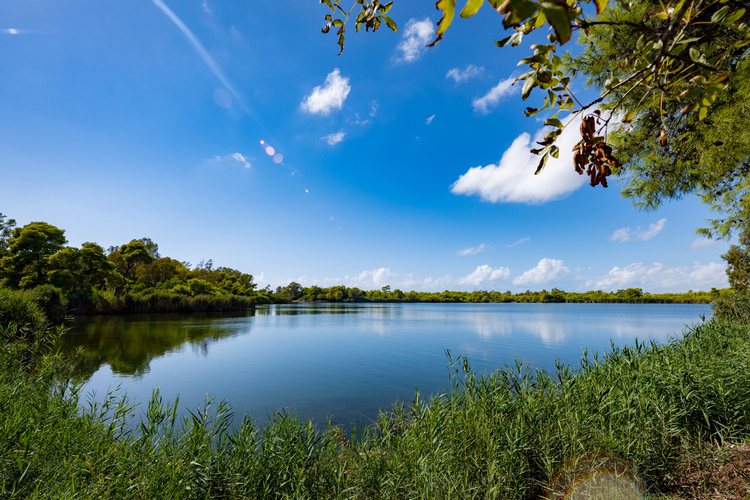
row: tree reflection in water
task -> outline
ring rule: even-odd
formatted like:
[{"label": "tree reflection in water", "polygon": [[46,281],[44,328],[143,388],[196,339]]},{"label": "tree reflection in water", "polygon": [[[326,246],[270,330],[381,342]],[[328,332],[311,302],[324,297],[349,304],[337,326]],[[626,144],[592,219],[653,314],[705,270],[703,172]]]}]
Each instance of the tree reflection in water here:
[{"label": "tree reflection in water", "polygon": [[253,312],[230,313],[162,314],[152,315],[102,316],[79,318],[67,333],[60,338],[57,347],[71,356],[74,363],[73,374],[87,380],[104,364],[108,364],[114,373],[138,377],[148,372],[150,360],[181,349],[185,344],[190,344],[205,356],[211,343],[226,338],[249,333],[253,322],[243,319],[252,316]]}]

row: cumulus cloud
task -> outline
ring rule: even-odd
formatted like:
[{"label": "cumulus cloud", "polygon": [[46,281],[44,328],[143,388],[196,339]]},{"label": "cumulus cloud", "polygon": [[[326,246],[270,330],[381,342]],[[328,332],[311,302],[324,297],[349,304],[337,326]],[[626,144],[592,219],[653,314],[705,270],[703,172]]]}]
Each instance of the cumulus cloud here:
[{"label": "cumulus cloud", "polygon": [[321,138],[326,141],[329,145],[333,146],[341,142],[345,136],[345,133],[342,129],[340,132],[334,133],[329,134]]},{"label": "cumulus cloud", "polygon": [[446,75],[446,78],[453,78],[456,83],[459,84],[469,80],[470,79],[479,76],[485,70],[484,66],[478,67],[472,64],[468,64],[466,68],[462,70],[458,68],[454,68],[449,70]]},{"label": "cumulus cloud", "polygon": [[312,114],[320,114],[324,116],[328,115],[334,110],[340,110],[351,89],[348,77],[342,77],[338,68],[335,68],[332,72],[327,75],[324,85],[315,87],[310,95],[306,96],[300,105],[300,109]]},{"label": "cumulus cloud", "polygon": [[482,114],[488,114],[497,106],[501,99],[511,94],[515,89],[512,85],[515,79],[512,75],[509,79],[502,80],[486,94],[484,96],[475,98],[472,103],[475,112]]},{"label": "cumulus cloud", "polygon": [[588,289],[601,289],[607,291],[636,287],[652,292],[683,292],[689,290],[708,290],[712,287],[722,288],[728,286],[725,270],[725,265],[713,262],[706,264],[696,262],[692,265],[675,267],[656,262],[651,264],[637,262],[622,268],[615,266],[606,275],[593,278],[585,283]]},{"label": "cumulus cloud", "polygon": [[[577,174],[574,169],[571,150],[580,139],[579,128],[580,118],[576,118],[563,132],[556,142],[561,152],[559,158],[550,158],[544,170],[538,175],[533,175],[541,158],[531,153],[531,136],[527,133],[523,133],[515,139],[511,145],[503,154],[497,165],[493,164],[471,168],[451,186],[451,193],[465,195],[479,195],[482,200],[494,203],[505,202],[536,204],[547,202],[567,195],[583,186],[589,178]],[[533,141],[541,141],[550,128],[545,127],[537,131]]]},{"label": "cumulus cloud", "polygon": [[486,251],[489,248],[483,243],[476,247],[472,247],[460,250],[457,253],[458,256],[475,255],[480,252]]},{"label": "cumulus cloud", "polygon": [[397,49],[401,54],[396,57],[396,61],[402,63],[408,63],[413,62],[420,58],[426,49],[426,45],[435,34],[432,21],[428,18],[421,21],[412,18],[407,23],[400,43],[398,44]]},{"label": "cumulus cloud", "polygon": [[436,115],[434,114],[432,115],[426,119],[426,125],[430,125],[433,120],[434,119]]},{"label": "cumulus cloud", "polygon": [[529,241],[531,239],[528,237],[524,237],[526,238],[522,238],[510,244],[506,245],[506,247],[510,248],[524,243]]},{"label": "cumulus cloud", "polygon": [[461,285],[471,285],[478,286],[483,283],[506,279],[510,274],[510,270],[505,267],[493,268],[488,265],[482,265],[477,267],[475,271],[468,275],[457,280],[457,283]]},{"label": "cumulus cloud", "polygon": [[349,282],[349,286],[356,286],[362,288],[381,288],[388,284],[388,279],[397,276],[397,274],[391,272],[390,268],[381,267],[377,269],[363,271],[358,275],[351,278],[348,276],[344,278]]},{"label": "cumulus cloud", "polygon": [[650,224],[648,229],[642,230],[638,226],[635,231],[631,231],[631,227],[622,228],[618,229],[610,236],[609,240],[620,242],[635,240],[645,241],[651,239],[660,233],[663,229],[666,222],[666,217],[654,223]]},{"label": "cumulus cloud", "polygon": [[236,161],[242,165],[246,168],[250,168],[251,166],[249,159],[240,153],[234,153],[229,155],[223,156],[216,156],[213,160],[214,162],[221,163],[225,161]]},{"label": "cumulus cloud", "polygon": [[554,259],[543,258],[539,262],[537,266],[525,272],[520,276],[513,279],[513,285],[520,286],[537,285],[550,282],[561,278],[570,273],[569,268],[563,265],[565,261]]}]

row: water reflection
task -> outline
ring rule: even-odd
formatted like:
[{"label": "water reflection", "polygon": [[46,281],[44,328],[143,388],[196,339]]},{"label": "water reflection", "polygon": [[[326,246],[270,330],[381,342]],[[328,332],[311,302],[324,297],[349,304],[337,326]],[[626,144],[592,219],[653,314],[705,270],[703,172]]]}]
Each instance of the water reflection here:
[{"label": "water reflection", "polygon": [[667,336],[681,333],[683,324],[699,320],[700,314],[710,315],[710,306],[607,304],[291,304],[257,307],[255,314],[167,315],[84,318],[60,340],[60,347],[70,352],[82,347],[74,372],[87,380],[84,390],[105,394],[110,386],[121,384],[124,392],[143,403],[157,386],[168,399],[180,395],[181,406],[194,409],[209,394],[230,400],[241,416],[245,411],[262,420],[267,413],[285,408],[294,409],[303,417],[322,421],[331,414],[340,424],[367,423],[376,417],[378,408],[389,409],[394,401],[413,396],[415,385],[424,396],[448,388],[446,348],[455,356],[464,354],[478,373],[490,372],[519,358],[533,367],[553,370],[556,360],[577,366],[584,346],[591,354],[609,349],[611,338],[619,345],[652,338],[661,343]]},{"label": "water reflection", "polygon": [[57,347],[73,357],[74,365],[73,374],[87,380],[105,363],[117,374],[140,377],[149,372],[150,362],[154,359],[179,350],[185,344],[189,344],[194,352],[207,356],[209,352],[209,345],[222,339],[249,332],[251,322],[236,320],[252,316],[252,312],[234,313],[172,314],[85,317],[79,319],[70,332],[60,338]]}]

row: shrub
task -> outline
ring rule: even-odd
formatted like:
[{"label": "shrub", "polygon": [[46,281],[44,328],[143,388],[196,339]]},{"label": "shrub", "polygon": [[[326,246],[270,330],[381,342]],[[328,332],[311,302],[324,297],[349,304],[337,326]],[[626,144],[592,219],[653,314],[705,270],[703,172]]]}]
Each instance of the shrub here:
[{"label": "shrub", "polygon": [[746,288],[741,290],[736,290],[732,293],[723,296],[717,299],[714,308],[714,315],[718,318],[727,318],[745,321],[750,320],[750,288]]},{"label": "shrub", "polygon": [[37,304],[46,317],[47,321],[53,324],[62,324],[66,313],[67,303],[61,289],[52,285],[46,284],[36,287],[33,291],[35,295]]},{"label": "shrub", "polygon": [[0,327],[8,327],[11,323],[16,324],[19,328],[24,327],[28,327],[31,331],[36,330],[44,325],[45,321],[44,315],[37,302],[35,293],[31,291],[13,290],[0,288]]}]

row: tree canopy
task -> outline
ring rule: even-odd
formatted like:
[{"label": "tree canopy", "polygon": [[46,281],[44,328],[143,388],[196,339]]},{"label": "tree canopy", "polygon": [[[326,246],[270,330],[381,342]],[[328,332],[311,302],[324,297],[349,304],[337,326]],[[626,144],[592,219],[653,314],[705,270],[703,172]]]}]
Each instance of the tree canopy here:
[{"label": "tree canopy", "polygon": [[[576,172],[591,176],[591,185],[607,187],[607,177],[615,173],[624,177],[624,196],[632,199],[639,208],[654,209],[667,200],[695,193],[720,216],[701,231],[708,236],[727,236],[748,223],[750,200],[747,196],[750,149],[748,100],[749,94],[747,47],[750,41],[746,2],[742,0],[612,0],[468,0],[459,15],[464,19],[475,15],[485,2],[503,16],[502,25],[514,33],[494,42],[500,47],[521,45],[525,36],[541,28],[549,28],[548,42],[531,45],[532,55],[521,59],[518,65],[527,65],[529,70],[515,80],[523,82],[522,100],[534,95],[540,105],[526,108],[526,117],[545,111],[549,133],[532,151],[541,157],[536,173],[542,172],[549,158],[562,154],[555,142],[564,129],[580,122],[581,140],[572,152]],[[379,0],[355,0],[349,12],[340,6],[341,0],[321,0],[334,14],[326,16],[327,28],[338,26],[339,44],[343,50],[346,23],[355,7],[360,6],[355,22],[357,29],[366,20],[375,31],[382,21],[395,31],[397,26],[388,15],[393,3],[380,4]],[[456,0],[438,0],[436,6],[442,13],[431,47],[443,39],[456,14]],[[578,98],[573,83],[581,75],[585,84],[598,90],[598,97],[588,103]],[[577,55],[558,55],[557,50],[577,33],[583,51]]]}]

